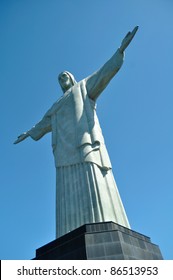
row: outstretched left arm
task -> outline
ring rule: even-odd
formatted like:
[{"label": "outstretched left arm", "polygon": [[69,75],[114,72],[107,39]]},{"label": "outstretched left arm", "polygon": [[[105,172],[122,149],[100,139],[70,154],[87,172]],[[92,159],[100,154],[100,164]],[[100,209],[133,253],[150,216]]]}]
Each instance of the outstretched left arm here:
[{"label": "outstretched left arm", "polygon": [[123,59],[124,55],[123,53],[119,51],[119,48],[114,55],[97,71],[87,78],[86,79],[86,86],[88,94],[91,99],[96,100],[98,97],[106,87],[110,81],[120,69],[123,63]]},{"label": "outstretched left arm", "polygon": [[120,47],[112,57],[97,71],[90,76],[85,79],[86,81],[86,86],[88,94],[91,99],[96,100],[97,98],[105,88],[121,67],[123,63],[124,53],[124,51],[130,43],[135,35],[138,29],[138,26],[134,28],[132,32],[128,32],[124,39],[123,39]]}]

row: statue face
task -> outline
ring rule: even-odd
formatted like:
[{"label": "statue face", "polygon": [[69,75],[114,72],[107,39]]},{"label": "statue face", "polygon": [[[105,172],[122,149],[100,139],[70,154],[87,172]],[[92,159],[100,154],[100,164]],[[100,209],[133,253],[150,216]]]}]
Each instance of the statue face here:
[{"label": "statue face", "polygon": [[64,92],[66,91],[73,86],[72,80],[71,80],[70,76],[66,73],[65,72],[63,73],[59,76],[59,82]]}]

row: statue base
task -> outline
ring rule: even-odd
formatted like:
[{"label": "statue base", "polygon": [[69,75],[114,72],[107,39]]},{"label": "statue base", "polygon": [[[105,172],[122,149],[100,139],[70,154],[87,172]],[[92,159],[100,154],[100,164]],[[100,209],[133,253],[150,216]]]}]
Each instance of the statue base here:
[{"label": "statue base", "polygon": [[116,260],[162,260],[163,258],[161,253],[159,247],[151,242],[150,238],[113,222],[104,222],[98,223],[86,224],[53,241],[36,250],[36,256],[33,260]]}]

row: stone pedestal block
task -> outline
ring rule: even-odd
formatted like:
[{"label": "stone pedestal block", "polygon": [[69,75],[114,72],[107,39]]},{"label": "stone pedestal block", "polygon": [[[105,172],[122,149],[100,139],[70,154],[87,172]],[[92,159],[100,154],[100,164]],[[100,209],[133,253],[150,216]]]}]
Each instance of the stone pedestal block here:
[{"label": "stone pedestal block", "polygon": [[162,255],[158,246],[152,243],[149,237],[124,227],[118,224],[111,222],[104,222],[98,223],[86,224],[59,238],[51,242],[36,250],[36,255],[35,260],[103,260],[159,260],[163,259]]}]

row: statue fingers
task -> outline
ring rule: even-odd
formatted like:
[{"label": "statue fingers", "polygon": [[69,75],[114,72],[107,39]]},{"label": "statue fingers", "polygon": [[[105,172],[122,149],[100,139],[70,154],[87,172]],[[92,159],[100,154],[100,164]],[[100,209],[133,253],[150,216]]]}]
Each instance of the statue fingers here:
[{"label": "statue fingers", "polygon": [[131,40],[132,40],[136,33],[139,27],[140,26],[137,26],[132,30],[131,35]]},{"label": "statue fingers", "polygon": [[123,52],[128,46],[132,40],[136,33],[138,29],[138,26],[137,26],[131,31],[133,32],[128,32],[126,36],[124,38],[121,45],[120,50],[121,51]]},{"label": "statue fingers", "polygon": [[21,140],[19,138],[19,136],[16,141],[15,140],[13,144],[18,144]]},{"label": "statue fingers", "polygon": [[131,34],[130,30],[126,35],[124,39],[125,39]]},{"label": "statue fingers", "polygon": [[137,25],[130,33],[129,31],[125,37],[125,39],[130,41],[131,43],[131,41],[135,35],[139,27]]},{"label": "statue fingers", "polygon": [[27,133],[22,133],[24,134],[19,135],[17,139],[14,143],[15,144],[16,144],[22,141],[29,136],[28,135]]}]

